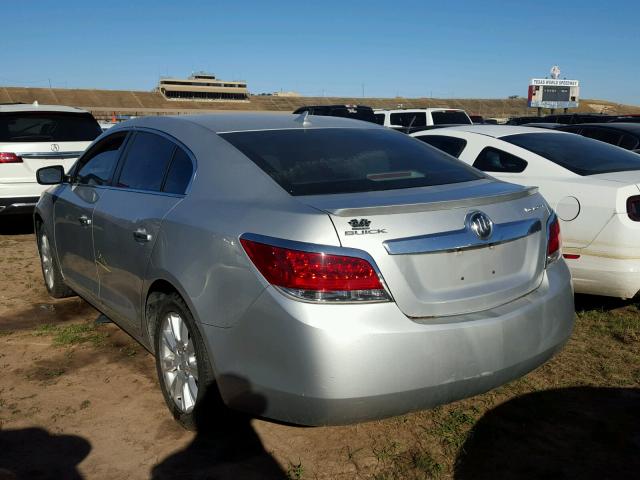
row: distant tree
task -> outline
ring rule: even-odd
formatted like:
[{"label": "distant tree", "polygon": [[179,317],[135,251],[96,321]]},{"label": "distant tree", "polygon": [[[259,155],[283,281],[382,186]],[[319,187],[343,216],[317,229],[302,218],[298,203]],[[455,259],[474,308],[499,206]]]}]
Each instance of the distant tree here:
[{"label": "distant tree", "polygon": [[518,95],[511,95],[507,97],[509,98],[507,99],[517,99],[521,97]]}]

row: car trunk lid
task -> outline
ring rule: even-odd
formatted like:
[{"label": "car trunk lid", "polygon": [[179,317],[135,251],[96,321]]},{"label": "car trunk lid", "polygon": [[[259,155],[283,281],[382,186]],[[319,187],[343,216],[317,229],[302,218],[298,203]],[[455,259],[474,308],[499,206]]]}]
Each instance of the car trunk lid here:
[{"label": "car trunk lid", "polygon": [[[458,184],[368,193],[299,197],[302,202],[329,213],[342,245],[367,251],[376,262],[397,305],[408,317],[426,317],[463,314],[492,308],[527,294],[539,286],[544,272],[546,256],[546,221],[549,214],[544,201],[535,189],[489,180],[482,180]],[[493,222],[493,233],[484,240],[474,233],[471,220],[478,211]]]}]

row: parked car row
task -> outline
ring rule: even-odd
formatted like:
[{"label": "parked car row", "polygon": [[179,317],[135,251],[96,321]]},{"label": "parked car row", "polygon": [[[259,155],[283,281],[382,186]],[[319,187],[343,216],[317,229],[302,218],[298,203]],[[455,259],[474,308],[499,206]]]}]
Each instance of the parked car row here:
[{"label": "parked car row", "polygon": [[[445,109],[387,111],[383,122],[412,134],[407,136],[370,120],[381,112],[360,105],[305,107],[295,115],[236,114],[141,118],[115,125],[98,136],[70,167],[59,158],[34,167],[39,184],[50,186],[36,204],[34,218],[45,286],[54,298],[80,295],[153,352],[164,399],[176,419],[186,427],[194,427],[194,414],[211,388],[227,406],[278,420],[313,425],[341,424],[399,414],[474,395],[518,377],[548,360],[568,339],[574,322],[573,291],[631,297],[640,289],[640,259],[633,239],[640,225],[640,156],[599,141],[563,132],[529,127],[473,125],[464,111]],[[24,133],[34,142],[54,130],[12,127],[12,149]],[[465,125],[446,126],[464,114]],[[53,146],[53,133],[43,141]]]}]

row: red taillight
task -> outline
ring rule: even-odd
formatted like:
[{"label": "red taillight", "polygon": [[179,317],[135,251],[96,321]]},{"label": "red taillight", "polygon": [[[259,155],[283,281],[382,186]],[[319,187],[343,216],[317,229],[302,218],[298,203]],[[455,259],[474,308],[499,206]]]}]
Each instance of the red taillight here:
[{"label": "red taillight", "polygon": [[579,259],[580,257],[580,255],[578,254],[563,254],[563,257],[566,259]]},{"label": "red taillight", "polygon": [[241,243],[250,259],[269,283],[286,290],[290,294],[307,300],[324,301],[387,301],[388,297],[377,273],[369,262],[361,258],[298,250],[279,247],[249,240],[242,238]]},{"label": "red taillight", "polygon": [[640,196],[633,196],[628,198],[626,203],[627,211],[629,218],[634,221],[640,221]]},{"label": "red taillight", "polygon": [[8,152],[0,152],[0,164],[15,163],[22,163],[23,159],[19,156],[14,153]]},{"label": "red taillight", "polygon": [[547,263],[550,263],[558,259],[560,255],[561,244],[560,227],[558,219],[554,214],[548,225],[547,255]]}]

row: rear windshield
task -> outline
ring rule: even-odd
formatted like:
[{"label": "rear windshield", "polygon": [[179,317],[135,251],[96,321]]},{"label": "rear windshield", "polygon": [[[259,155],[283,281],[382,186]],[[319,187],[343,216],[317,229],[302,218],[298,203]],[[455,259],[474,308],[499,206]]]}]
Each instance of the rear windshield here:
[{"label": "rear windshield", "polygon": [[600,141],[573,134],[541,133],[530,133],[505,136],[500,139],[531,151],[579,175],[585,176],[613,172],[632,170],[640,170],[640,155]]},{"label": "rear windshield", "polygon": [[432,117],[434,125],[451,124],[472,124],[472,122],[464,111],[436,111],[432,112]]},{"label": "rear windshield", "polygon": [[421,127],[426,126],[426,112],[402,112],[400,113],[394,113],[390,114],[390,123],[395,126],[410,127]]},{"label": "rear windshield", "polygon": [[335,108],[332,108],[328,114],[330,116],[342,117],[349,118],[366,121],[374,123],[377,123],[376,118],[372,110],[368,109],[355,108],[346,108],[339,107]]},{"label": "rear windshield", "polygon": [[87,113],[43,112],[0,113],[0,142],[39,142],[92,141],[103,132],[97,122],[91,114]]},{"label": "rear windshield", "polygon": [[392,131],[376,128],[368,129],[336,128],[332,129],[277,130],[229,133],[220,135],[247,156],[289,193],[295,195],[335,194],[398,189],[464,182],[485,178],[483,174],[438,150],[415,139]]}]

